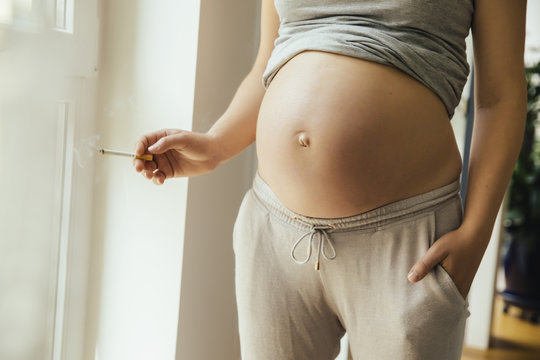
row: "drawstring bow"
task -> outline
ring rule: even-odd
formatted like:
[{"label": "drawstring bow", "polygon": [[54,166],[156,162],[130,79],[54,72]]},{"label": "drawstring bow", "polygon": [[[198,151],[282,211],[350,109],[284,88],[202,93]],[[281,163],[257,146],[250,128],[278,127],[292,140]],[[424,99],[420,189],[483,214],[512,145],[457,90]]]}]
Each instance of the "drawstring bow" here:
[{"label": "drawstring bow", "polygon": [[[315,270],[320,270],[320,260],[321,254],[327,260],[333,260],[336,256],[336,252],[334,247],[326,231],[335,229],[335,225],[329,224],[327,225],[311,225],[310,230],[305,233],[297,239],[291,249],[291,256],[296,263],[300,264],[304,264],[308,262],[311,258],[312,250],[315,234],[319,233],[319,242],[317,250],[317,257],[315,265]],[[299,244],[309,236],[306,258],[302,260],[298,260],[295,255],[295,251]],[[332,251],[332,255],[330,256],[326,254],[325,247],[325,242]],[[301,221],[295,217],[294,220]]]}]

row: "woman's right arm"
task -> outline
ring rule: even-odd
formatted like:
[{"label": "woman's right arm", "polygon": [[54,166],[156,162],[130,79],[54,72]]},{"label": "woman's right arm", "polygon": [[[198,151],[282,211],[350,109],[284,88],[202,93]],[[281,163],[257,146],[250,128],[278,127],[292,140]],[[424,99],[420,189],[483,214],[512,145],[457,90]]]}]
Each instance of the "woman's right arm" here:
[{"label": "woman's right arm", "polygon": [[256,59],[250,71],[242,81],[227,109],[209,130],[204,134],[181,130],[164,129],[144,135],[136,145],[136,154],[141,155],[148,152],[154,154],[154,161],[134,160],[134,168],[156,184],[162,184],[167,178],[199,175],[213,170],[242,151],[255,140],[256,126],[259,109],[266,90],[262,85],[262,76],[274,46],[274,42],[277,37],[280,23],[279,18],[272,0],[262,0],[261,11],[260,40]]}]

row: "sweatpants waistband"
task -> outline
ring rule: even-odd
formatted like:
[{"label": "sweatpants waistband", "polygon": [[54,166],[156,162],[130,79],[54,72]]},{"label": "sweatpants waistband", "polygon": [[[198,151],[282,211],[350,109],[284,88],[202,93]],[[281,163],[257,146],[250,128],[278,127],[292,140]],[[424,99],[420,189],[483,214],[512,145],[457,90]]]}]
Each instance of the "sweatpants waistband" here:
[{"label": "sweatpants waistband", "polygon": [[357,215],[339,218],[320,218],[305,216],[297,213],[289,209],[279,200],[270,187],[260,176],[258,172],[255,175],[252,186],[255,195],[272,214],[287,223],[303,228],[311,228],[320,226],[329,227],[333,231],[348,230],[366,227],[371,227],[383,222],[396,218],[413,214],[436,206],[453,197],[458,196],[461,186],[459,178],[450,183],[438,188],[400,200],[395,201]]}]

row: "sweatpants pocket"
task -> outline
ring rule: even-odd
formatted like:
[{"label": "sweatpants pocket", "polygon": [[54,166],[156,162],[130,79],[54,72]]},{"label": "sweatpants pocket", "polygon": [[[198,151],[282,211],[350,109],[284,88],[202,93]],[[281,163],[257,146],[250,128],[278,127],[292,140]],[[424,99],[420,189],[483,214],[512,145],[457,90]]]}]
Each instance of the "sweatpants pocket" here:
[{"label": "sweatpants pocket", "polygon": [[469,305],[467,299],[464,298],[460,292],[451,276],[441,264],[437,264],[433,271],[436,275],[438,282],[446,293],[447,293],[452,300],[462,305],[467,309]]},{"label": "sweatpants pocket", "polygon": [[[441,237],[449,232],[457,229],[461,225],[463,217],[463,212],[461,198],[457,193],[454,197],[449,199],[440,205],[434,210],[435,222],[435,235],[429,245],[431,246]],[[441,288],[451,301],[468,308],[468,301],[461,294],[450,274],[444,268],[441,264],[437,264],[432,271]]]}]

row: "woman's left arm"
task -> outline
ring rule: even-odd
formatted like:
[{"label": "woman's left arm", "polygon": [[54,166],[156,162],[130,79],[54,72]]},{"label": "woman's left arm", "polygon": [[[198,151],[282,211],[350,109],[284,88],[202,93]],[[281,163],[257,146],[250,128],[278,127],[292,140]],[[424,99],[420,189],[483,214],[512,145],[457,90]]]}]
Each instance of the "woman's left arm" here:
[{"label": "woman's left arm", "polygon": [[409,280],[415,282],[420,280],[439,262],[450,274],[463,296],[467,295],[491,236],[495,220],[506,190],[522,144],[526,115],[526,88],[523,57],[524,51],[526,0],[476,0],[472,31],[474,48],[475,100],[475,116],[469,164],[469,169],[465,211],[462,225],[456,230],[446,234],[436,241],[426,253],[412,268],[409,274]]}]

